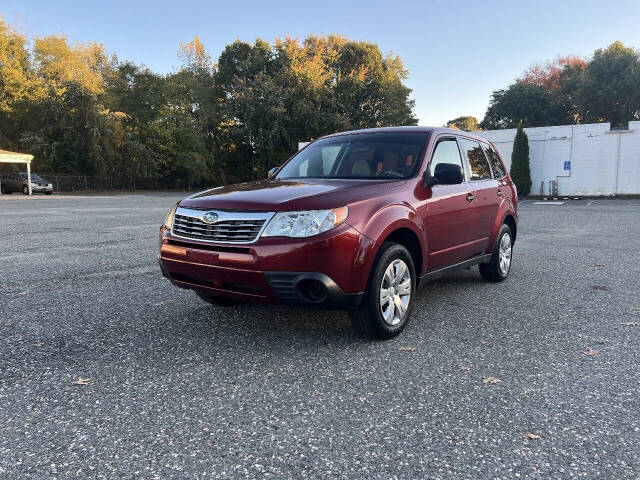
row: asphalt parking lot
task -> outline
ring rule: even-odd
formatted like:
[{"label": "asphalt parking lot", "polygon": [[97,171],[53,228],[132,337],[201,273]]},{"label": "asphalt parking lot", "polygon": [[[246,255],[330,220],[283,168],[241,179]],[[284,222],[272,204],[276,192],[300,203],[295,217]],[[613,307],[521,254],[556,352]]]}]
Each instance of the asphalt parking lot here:
[{"label": "asphalt parking lot", "polygon": [[[367,341],[353,334],[346,314],[263,306],[216,307],[203,303],[195,294],[175,288],[161,276],[156,261],[157,229],[177,195],[140,195],[28,198],[16,195],[0,200],[0,477],[5,478],[469,478],[640,478],[640,200],[570,201],[561,206],[524,201],[510,278],[502,284],[484,284],[475,268],[431,284],[420,291],[411,323],[399,338],[386,342]],[[86,385],[74,385],[78,378],[90,379]]]}]

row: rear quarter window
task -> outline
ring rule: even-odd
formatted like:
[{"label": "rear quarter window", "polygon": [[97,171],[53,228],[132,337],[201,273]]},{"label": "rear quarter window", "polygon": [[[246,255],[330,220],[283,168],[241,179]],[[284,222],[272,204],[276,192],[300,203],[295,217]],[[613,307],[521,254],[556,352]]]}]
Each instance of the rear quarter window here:
[{"label": "rear quarter window", "polygon": [[503,178],[506,174],[506,170],[500,159],[499,155],[495,149],[492,145],[483,144],[486,154],[487,159],[488,159],[494,174],[494,178],[498,179]]}]

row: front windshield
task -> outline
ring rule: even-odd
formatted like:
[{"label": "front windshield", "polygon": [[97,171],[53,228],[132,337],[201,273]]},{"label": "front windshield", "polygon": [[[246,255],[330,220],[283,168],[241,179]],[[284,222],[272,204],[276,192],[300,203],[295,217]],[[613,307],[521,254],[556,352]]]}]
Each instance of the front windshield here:
[{"label": "front windshield", "polygon": [[[44,181],[39,175],[32,173],[31,176],[31,181],[33,182],[40,181]],[[28,174],[24,173],[23,172],[22,177],[25,180],[29,179],[28,178]]]},{"label": "front windshield", "polygon": [[361,179],[385,179],[408,178],[413,175],[421,158],[427,139],[427,134],[423,132],[377,132],[375,133],[349,134],[320,139],[302,150],[289,161],[276,176],[277,179],[300,178],[338,178]]}]

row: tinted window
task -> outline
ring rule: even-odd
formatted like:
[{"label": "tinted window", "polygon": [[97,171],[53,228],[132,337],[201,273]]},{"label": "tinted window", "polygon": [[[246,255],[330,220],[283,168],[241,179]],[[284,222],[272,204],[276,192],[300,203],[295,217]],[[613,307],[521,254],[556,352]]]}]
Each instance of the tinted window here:
[{"label": "tinted window", "polygon": [[494,178],[502,178],[507,174],[504,167],[496,150],[492,146],[488,145],[484,145],[485,149],[486,155],[490,163],[493,170]]},{"label": "tinted window", "polygon": [[[34,182],[40,181],[44,181],[40,176],[34,173],[32,173],[31,176],[31,181]],[[28,179],[28,174],[24,173],[20,175],[24,181]]]},{"label": "tinted window", "polygon": [[455,139],[445,139],[447,140],[442,140],[437,143],[429,168],[429,171],[432,176],[434,175],[436,166],[441,163],[449,163],[459,165],[462,169],[463,167],[457,143]]},{"label": "tinted window", "polygon": [[293,178],[373,178],[380,179],[407,178],[414,174],[428,136],[424,133],[418,132],[396,133],[382,133],[375,133],[342,135],[318,140],[299,152],[285,165],[276,178],[280,179]]},{"label": "tinted window", "polygon": [[461,143],[471,169],[471,180],[482,180],[491,178],[491,171],[483,150],[478,142],[462,138],[461,139]]}]

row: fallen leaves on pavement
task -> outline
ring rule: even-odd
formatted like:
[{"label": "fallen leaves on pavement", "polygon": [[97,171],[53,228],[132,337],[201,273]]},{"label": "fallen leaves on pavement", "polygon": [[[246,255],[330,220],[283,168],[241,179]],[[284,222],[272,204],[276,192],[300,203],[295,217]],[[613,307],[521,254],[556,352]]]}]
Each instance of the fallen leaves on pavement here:
[{"label": "fallen leaves on pavement", "polygon": [[411,352],[415,350],[415,347],[407,346],[400,346],[398,350],[400,351]]},{"label": "fallen leaves on pavement", "polygon": [[582,352],[584,355],[589,356],[595,356],[598,352],[597,350],[589,347],[590,348],[588,348]]},{"label": "fallen leaves on pavement", "polygon": [[595,263],[594,266],[600,268],[604,267],[605,265],[601,263]]},{"label": "fallen leaves on pavement", "polygon": [[635,327],[640,326],[640,322],[623,322],[618,325],[627,326]]},{"label": "fallen leaves on pavement", "polygon": [[459,365],[459,369],[464,372],[469,372],[471,371],[471,367],[469,366],[465,366],[461,365],[460,367]]},{"label": "fallen leaves on pavement", "polygon": [[524,439],[531,440],[538,440],[542,437],[540,435],[532,433],[525,433],[523,436]]},{"label": "fallen leaves on pavement", "polygon": [[86,378],[78,377],[78,380],[74,381],[73,384],[73,385],[77,385],[84,386],[88,385],[91,380],[91,378]]},{"label": "fallen leaves on pavement", "polygon": [[488,344],[486,343],[488,342],[484,340],[480,340],[480,343],[484,345]]},{"label": "fallen leaves on pavement", "polygon": [[170,300],[166,300],[151,304],[155,307],[159,306],[176,301],[175,299],[168,299]]},{"label": "fallen leaves on pavement", "polygon": [[486,377],[483,379],[483,383],[486,384],[498,384],[502,382],[502,380],[494,377],[489,376],[491,377]]}]

